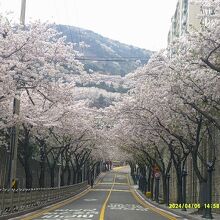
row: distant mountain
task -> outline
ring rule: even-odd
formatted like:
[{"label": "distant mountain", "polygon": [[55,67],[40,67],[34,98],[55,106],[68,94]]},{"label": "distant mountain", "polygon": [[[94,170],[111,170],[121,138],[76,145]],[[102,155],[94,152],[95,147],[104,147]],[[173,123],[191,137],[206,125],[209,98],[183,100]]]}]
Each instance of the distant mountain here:
[{"label": "distant mountain", "polygon": [[[148,50],[143,49],[129,45],[124,44],[119,42],[102,36],[89,30],[84,29],[76,27],[63,25],[56,25],[57,30],[67,37],[67,41],[71,42],[76,44],[75,49],[83,54],[82,64],[84,63],[86,71],[91,72],[91,71],[98,72],[105,74],[118,75],[124,76],[129,73],[148,62],[149,59],[153,52]],[[89,47],[79,47],[83,41]]]}]

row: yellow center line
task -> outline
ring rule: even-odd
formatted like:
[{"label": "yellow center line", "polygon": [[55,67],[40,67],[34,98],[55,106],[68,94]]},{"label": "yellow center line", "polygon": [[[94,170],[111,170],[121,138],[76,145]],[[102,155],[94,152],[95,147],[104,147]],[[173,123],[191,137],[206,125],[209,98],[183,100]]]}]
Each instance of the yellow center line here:
[{"label": "yellow center line", "polygon": [[104,220],[105,212],[108,200],[109,200],[111,193],[113,189],[115,183],[116,177],[117,174],[115,174],[112,186],[108,195],[101,209],[100,216],[99,215],[99,220]]},{"label": "yellow center line", "polygon": [[104,191],[108,192],[106,191],[117,192],[130,192],[130,190],[118,189],[111,189],[113,190],[109,189],[92,189],[89,191]]},{"label": "yellow center line", "polygon": [[115,167],[114,166],[113,171],[117,171],[122,169],[126,167],[127,166],[118,166],[120,167]]},{"label": "yellow center line", "polygon": [[[104,183],[106,182],[103,182],[98,184],[99,185],[112,185],[112,183],[108,182]],[[127,185],[129,183],[113,183],[116,185]]]}]

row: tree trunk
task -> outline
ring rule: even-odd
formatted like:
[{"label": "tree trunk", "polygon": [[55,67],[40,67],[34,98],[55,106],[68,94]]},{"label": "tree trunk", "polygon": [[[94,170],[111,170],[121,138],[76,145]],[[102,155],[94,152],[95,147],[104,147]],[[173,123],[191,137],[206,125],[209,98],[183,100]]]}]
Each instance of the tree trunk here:
[{"label": "tree trunk", "polygon": [[65,175],[65,169],[62,169],[61,172],[60,181],[60,185],[63,186],[65,185],[65,179],[64,181]]},{"label": "tree trunk", "polygon": [[78,170],[76,170],[75,175],[75,182],[77,185],[78,181]]},{"label": "tree trunk", "polygon": [[73,170],[73,176],[72,183],[75,184],[76,182],[76,173],[74,169]]},{"label": "tree trunk", "polygon": [[176,191],[177,189],[177,202],[178,204],[182,204],[183,200],[182,183],[182,175],[181,162],[177,163],[174,163],[174,167],[176,172],[177,183],[176,181],[177,186]]},{"label": "tree trunk", "polygon": [[32,177],[32,173],[30,167],[31,167],[30,164],[29,160],[26,160],[25,163],[25,168],[24,166],[26,178],[26,188],[28,189],[32,188],[32,182],[33,178]]},{"label": "tree trunk", "polygon": [[45,186],[45,161],[41,161],[40,164],[40,173],[39,182],[39,186],[40,188],[44,188]]},{"label": "tree trunk", "polygon": [[54,166],[50,168],[50,186],[53,187],[55,186],[55,180],[54,182],[55,178],[55,167]]},{"label": "tree trunk", "polygon": [[167,200],[167,176],[166,175],[162,175],[162,179],[163,191],[163,202],[164,204]]},{"label": "tree trunk", "polygon": [[147,190],[148,192],[151,191],[151,181],[152,171],[150,168],[149,170],[147,184]]},{"label": "tree trunk", "polygon": [[26,188],[30,189],[31,187],[32,189],[32,183],[33,177],[32,179],[31,165],[31,161],[30,161],[32,157],[33,153],[33,146],[29,143],[30,137],[30,130],[28,129],[23,125],[24,136],[23,140],[21,140],[19,141],[18,150],[18,157],[22,164],[24,168],[26,180]]},{"label": "tree trunk", "polygon": [[131,170],[131,176],[133,177],[134,176],[135,168],[136,168],[134,164],[131,162],[129,163]]},{"label": "tree trunk", "polygon": [[97,174],[99,175],[101,171],[101,162],[99,162],[98,165]]},{"label": "tree trunk", "polygon": [[154,189],[153,191],[154,187],[154,177],[151,177],[151,182],[150,186],[151,184],[150,188],[151,194],[151,199],[153,199]]},{"label": "tree trunk", "polygon": [[79,183],[82,182],[82,170],[80,170],[79,173],[79,180],[78,181]]},{"label": "tree trunk", "polygon": [[197,161],[197,156],[194,152],[194,154],[192,154],[193,162],[193,168],[197,177],[199,180],[199,201],[198,201],[201,205],[201,206],[198,210],[198,214],[203,214],[204,206],[205,200],[206,202],[207,186],[207,182],[206,177],[205,179],[203,175],[202,177],[202,174],[199,169]]},{"label": "tree trunk", "polygon": [[67,185],[70,185],[71,183],[71,170],[68,164],[67,169],[68,174],[67,179]]},{"label": "tree trunk", "polygon": [[177,174],[177,202],[178,204],[182,204],[183,199],[182,194],[182,179],[181,170],[180,173]]},{"label": "tree trunk", "polygon": [[199,196],[198,200],[199,199],[198,203],[202,205],[201,206],[199,210],[198,208],[198,214],[203,214],[204,206],[204,205],[206,202],[207,189],[208,185],[207,187],[207,182],[205,181],[200,181],[199,184]]},{"label": "tree trunk", "polygon": [[39,182],[39,186],[40,188],[44,188],[45,186],[45,176],[46,164],[45,149],[43,145],[40,150],[40,173]]},{"label": "tree trunk", "polygon": [[46,162],[46,157],[45,150],[46,152],[45,147],[46,147],[45,144],[44,140],[37,138],[38,142],[39,142],[40,152],[40,170],[39,185],[40,188],[44,188],[45,186],[45,178]]}]

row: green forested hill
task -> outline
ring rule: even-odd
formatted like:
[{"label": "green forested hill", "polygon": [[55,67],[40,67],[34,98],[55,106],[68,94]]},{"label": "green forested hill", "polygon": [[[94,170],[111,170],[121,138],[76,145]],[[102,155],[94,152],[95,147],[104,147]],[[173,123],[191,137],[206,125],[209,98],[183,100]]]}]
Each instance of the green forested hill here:
[{"label": "green forested hill", "polygon": [[[133,71],[137,68],[145,64],[149,59],[152,53],[152,52],[147,50],[136,47],[129,45],[124,44],[119,42],[102,36],[98,34],[91,31],[76,27],[63,25],[57,25],[56,27],[58,31],[63,33],[67,37],[67,41],[71,42],[76,43],[75,49],[84,54],[85,60],[81,61],[85,64],[85,69],[88,71],[92,71],[99,72],[104,74],[119,75],[124,76],[128,73]],[[84,42],[88,47],[80,47],[80,42]]]}]

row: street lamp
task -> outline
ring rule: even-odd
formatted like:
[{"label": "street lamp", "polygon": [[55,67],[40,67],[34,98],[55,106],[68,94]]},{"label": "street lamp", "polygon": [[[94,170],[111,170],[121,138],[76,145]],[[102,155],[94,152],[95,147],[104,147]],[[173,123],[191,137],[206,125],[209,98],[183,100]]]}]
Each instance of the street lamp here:
[{"label": "street lamp", "polygon": [[60,188],[61,184],[61,163],[59,163],[57,164],[58,168],[58,188]]},{"label": "street lamp", "polygon": [[21,8],[20,19],[20,23],[21,25],[25,25],[25,21],[26,7],[26,0],[21,0]]},{"label": "street lamp", "polygon": [[58,188],[60,188],[61,184],[61,164],[62,166],[61,161],[61,155],[59,155],[59,162],[57,163],[58,169]]}]

